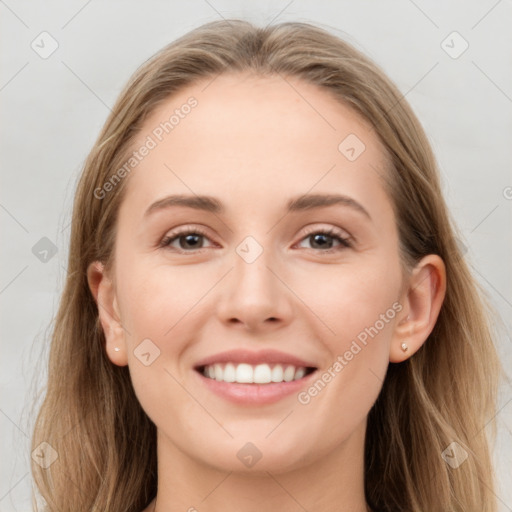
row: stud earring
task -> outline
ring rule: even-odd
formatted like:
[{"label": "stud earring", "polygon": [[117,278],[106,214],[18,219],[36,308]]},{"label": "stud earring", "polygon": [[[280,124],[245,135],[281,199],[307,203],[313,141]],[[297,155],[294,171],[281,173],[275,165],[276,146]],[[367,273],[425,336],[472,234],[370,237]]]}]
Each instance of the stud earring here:
[{"label": "stud earring", "polygon": [[403,352],[406,352],[408,349],[408,345],[406,343],[402,343],[401,346],[401,350],[402,348]]},{"label": "stud earring", "polygon": [[117,353],[118,351],[119,353],[120,349],[119,347],[115,347],[114,349]]}]

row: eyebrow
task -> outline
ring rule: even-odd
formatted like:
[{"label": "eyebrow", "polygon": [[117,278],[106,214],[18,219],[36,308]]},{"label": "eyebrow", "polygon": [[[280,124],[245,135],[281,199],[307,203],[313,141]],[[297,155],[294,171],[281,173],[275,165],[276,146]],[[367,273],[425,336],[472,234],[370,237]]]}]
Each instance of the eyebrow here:
[{"label": "eyebrow", "polygon": [[[349,207],[362,214],[371,220],[371,217],[367,210],[358,202],[352,198],[344,195],[334,194],[307,194],[290,199],[287,204],[286,208],[287,212],[294,212],[307,210],[335,205],[343,205]],[[213,213],[220,214],[225,212],[225,208],[219,200],[211,196],[201,195],[170,195],[155,202],[149,206],[144,215],[146,217],[155,212],[175,206],[180,206]]]}]

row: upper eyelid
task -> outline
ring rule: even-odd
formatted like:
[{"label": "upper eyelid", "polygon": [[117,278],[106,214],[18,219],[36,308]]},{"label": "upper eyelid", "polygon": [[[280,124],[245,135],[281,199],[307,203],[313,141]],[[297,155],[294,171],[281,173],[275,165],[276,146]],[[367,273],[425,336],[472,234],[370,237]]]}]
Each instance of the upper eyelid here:
[{"label": "upper eyelid", "polygon": [[325,227],[315,225],[311,227],[308,227],[305,233],[303,234],[301,239],[312,234],[319,232],[329,232],[333,236],[338,236],[342,238],[352,240],[352,235],[347,231],[345,229],[334,226]]},{"label": "upper eyelid", "polygon": [[[197,232],[205,236],[211,237],[208,233],[209,229],[199,224],[197,225],[186,225],[174,228],[167,231],[164,237],[175,237],[184,234],[190,233]],[[342,228],[335,226],[330,226],[315,225],[306,227],[306,232],[301,235],[304,237],[319,231],[331,231],[334,233],[339,232],[340,236],[343,235],[344,238],[353,238],[348,231]]]}]

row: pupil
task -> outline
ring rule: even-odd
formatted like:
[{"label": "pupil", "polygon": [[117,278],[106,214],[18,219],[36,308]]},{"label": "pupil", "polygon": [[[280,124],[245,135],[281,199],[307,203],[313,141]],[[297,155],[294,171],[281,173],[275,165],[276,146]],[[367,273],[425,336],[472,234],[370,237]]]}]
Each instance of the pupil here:
[{"label": "pupil", "polygon": [[[193,247],[197,246],[198,245],[197,242],[201,235],[195,234],[188,234],[190,235],[186,235],[183,237],[185,240],[185,244],[190,245]],[[183,249],[187,247],[183,247],[184,244],[181,244]]]},{"label": "pupil", "polygon": [[315,244],[319,245],[318,244],[319,239],[320,241],[319,247],[324,247],[328,246],[330,248],[332,245],[332,241],[331,239],[331,243],[326,242],[326,239],[331,238],[327,235],[323,234],[315,234],[317,235],[312,235],[313,237],[314,242],[313,246]]}]

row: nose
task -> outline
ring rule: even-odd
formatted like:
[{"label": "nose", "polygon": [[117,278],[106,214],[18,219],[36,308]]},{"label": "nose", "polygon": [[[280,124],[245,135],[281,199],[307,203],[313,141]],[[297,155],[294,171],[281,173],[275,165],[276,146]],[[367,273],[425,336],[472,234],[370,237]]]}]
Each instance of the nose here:
[{"label": "nose", "polygon": [[254,332],[263,332],[277,329],[289,324],[292,318],[293,310],[293,294],[286,285],[284,279],[279,274],[278,265],[270,261],[269,252],[265,250],[255,261],[249,263],[236,254],[234,258],[234,268],[226,277],[223,283],[223,288],[217,306],[217,313],[220,320],[225,324]]}]

